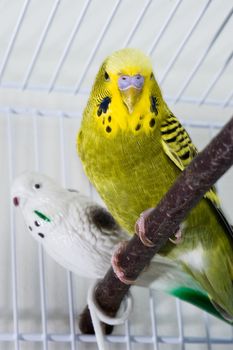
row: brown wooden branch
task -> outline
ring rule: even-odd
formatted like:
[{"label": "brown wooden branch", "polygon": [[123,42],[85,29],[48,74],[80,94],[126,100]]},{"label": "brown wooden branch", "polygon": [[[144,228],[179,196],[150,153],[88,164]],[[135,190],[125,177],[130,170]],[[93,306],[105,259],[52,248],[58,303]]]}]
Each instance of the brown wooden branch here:
[{"label": "brown wooden branch", "polygon": [[[121,266],[125,271],[127,279],[136,279],[145,267],[149,264],[151,259],[165,244],[169,238],[177,232],[180,224],[191,210],[198,202],[212,185],[228,170],[233,163],[233,117],[221,131],[202,152],[198,154],[189,166],[185,169],[171,188],[153,211],[149,215],[145,223],[145,227],[146,237],[154,243],[154,247],[149,248],[143,245],[137,235],[130,240],[121,256]],[[115,315],[123,298],[127,292],[130,286],[123,283],[117,278],[111,267],[98,285],[95,296],[98,303],[105,313],[111,316]],[[82,332],[87,333],[94,333],[88,308],[86,307],[81,317],[79,326]],[[105,330],[109,334],[113,328],[108,326]]]}]

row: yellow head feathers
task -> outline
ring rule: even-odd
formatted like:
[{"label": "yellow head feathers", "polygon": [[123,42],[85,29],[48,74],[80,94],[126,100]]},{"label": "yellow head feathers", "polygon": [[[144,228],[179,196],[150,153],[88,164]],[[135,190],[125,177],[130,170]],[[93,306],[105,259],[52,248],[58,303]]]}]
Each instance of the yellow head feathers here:
[{"label": "yellow head feathers", "polygon": [[130,48],[126,48],[121,50],[116,51],[110,56],[105,60],[105,66],[107,72],[119,75],[120,74],[139,74],[146,75],[151,74],[153,69],[152,67],[152,63],[149,57],[144,54],[144,53],[137,49]]}]

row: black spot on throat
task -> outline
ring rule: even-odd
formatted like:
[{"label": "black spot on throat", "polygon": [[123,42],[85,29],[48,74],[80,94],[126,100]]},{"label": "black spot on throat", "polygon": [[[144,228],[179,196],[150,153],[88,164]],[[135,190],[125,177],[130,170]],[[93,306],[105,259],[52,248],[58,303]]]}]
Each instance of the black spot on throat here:
[{"label": "black spot on throat", "polygon": [[42,238],[44,238],[44,234],[42,233],[38,233],[38,235]]},{"label": "black spot on throat", "polygon": [[106,128],[106,132],[110,133],[112,130],[110,126],[107,126]]},{"label": "black spot on throat", "polygon": [[41,224],[37,221],[34,222],[35,226],[39,227],[40,225]]},{"label": "black spot on throat", "polygon": [[97,111],[97,115],[100,116],[101,116],[102,113],[106,113],[108,109],[109,105],[111,101],[111,98],[107,96],[108,97],[105,97],[99,105],[99,107]]},{"label": "black spot on throat", "polygon": [[136,128],[135,129],[136,131],[140,130],[141,126],[141,124],[137,124]]},{"label": "black spot on throat", "polygon": [[152,118],[149,123],[149,124],[151,128],[154,127],[155,123],[155,119],[153,118]]}]

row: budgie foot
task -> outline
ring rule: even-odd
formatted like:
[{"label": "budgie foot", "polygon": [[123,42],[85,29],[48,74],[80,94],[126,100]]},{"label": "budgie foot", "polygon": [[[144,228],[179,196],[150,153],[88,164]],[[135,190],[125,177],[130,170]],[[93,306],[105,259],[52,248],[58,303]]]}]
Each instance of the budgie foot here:
[{"label": "budgie foot", "polygon": [[127,245],[127,241],[122,241],[124,242],[119,243],[115,251],[112,256],[111,261],[112,267],[114,272],[120,281],[125,284],[133,284],[134,282],[134,280],[129,280],[131,279],[126,278],[124,269],[120,266],[122,252],[125,250],[125,246]]},{"label": "budgie foot", "polygon": [[183,240],[182,233],[182,231],[180,227],[179,230],[175,233],[174,237],[175,235],[176,239],[169,238],[169,240],[173,243],[177,245],[177,244],[181,244]]},{"label": "budgie foot", "polygon": [[[140,216],[136,223],[135,228],[136,233],[139,237],[141,241],[145,246],[150,247],[154,247],[154,243],[149,239],[146,237],[145,230],[145,222],[147,218],[150,214],[152,212],[153,208],[150,208],[140,214]],[[170,241],[174,244],[181,244],[183,240],[181,227],[175,234],[175,239],[169,238]]]},{"label": "budgie foot", "polygon": [[136,223],[135,228],[136,233],[139,237],[142,243],[147,247],[154,247],[154,244],[151,240],[146,237],[145,230],[145,223],[146,219],[154,208],[150,208],[140,214],[140,216]]}]

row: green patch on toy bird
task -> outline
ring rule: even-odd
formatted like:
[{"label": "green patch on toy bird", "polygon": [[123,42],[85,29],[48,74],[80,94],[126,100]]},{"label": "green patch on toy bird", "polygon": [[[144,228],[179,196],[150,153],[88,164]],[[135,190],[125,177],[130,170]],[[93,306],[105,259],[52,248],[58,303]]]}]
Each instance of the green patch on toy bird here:
[{"label": "green patch on toy bird", "polygon": [[51,222],[51,219],[49,218],[45,215],[39,211],[35,210],[34,211],[34,212],[38,217],[47,222]]}]

